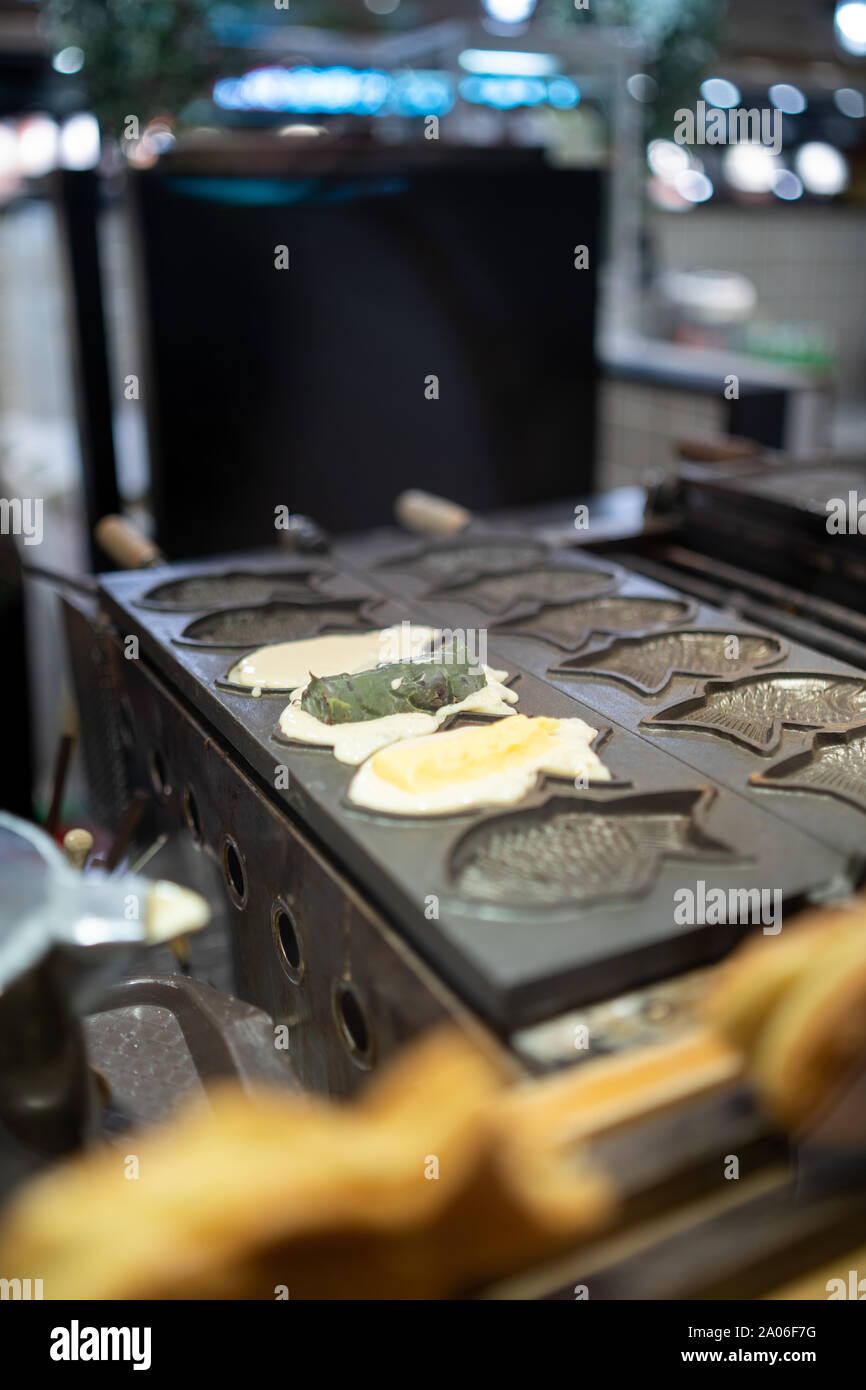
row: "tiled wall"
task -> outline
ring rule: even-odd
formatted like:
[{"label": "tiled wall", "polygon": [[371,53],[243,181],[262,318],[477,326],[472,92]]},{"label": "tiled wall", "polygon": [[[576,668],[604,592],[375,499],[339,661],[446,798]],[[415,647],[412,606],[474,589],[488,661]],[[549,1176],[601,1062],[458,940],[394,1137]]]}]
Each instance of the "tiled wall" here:
[{"label": "tiled wall", "polygon": [[651,469],[669,471],[674,460],[672,441],[678,436],[698,436],[726,432],[724,401],[703,394],[662,389],[658,387],[618,380],[601,381],[598,403],[599,451],[599,487],[607,488],[640,483]]},{"label": "tiled wall", "polygon": [[838,386],[842,399],[866,398],[866,212],[845,208],[777,206],[767,210],[714,207],[681,214],[652,213],[647,225],[660,269],[708,268],[738,271],[751,279],[757,289],[758,301],[755,317],[760,322],[779,320],[821,324],[839,356]]},{"label": "tiled wall", "polygon": [[[701,267],[741,272],[753,281],[758,293],[756,320],[820,324],[839,357],[837,388],[839,397],[858,421],[863,417],[856,405],[866,406],[866,212],[812,207],[746,211],[716,207],[678,215],[657,213],[649,215],[648,228],[659,269],[689,269]],[[599,398],[599,483],[607,487],[638,482],[649,469],[670,467],[673,458],[672,441],[677,435],[701,435],[725,430],[723,405],[706,396],[621,381],[602,381]],[[848,445],[862,448],[863,440],[856,429]]]}]

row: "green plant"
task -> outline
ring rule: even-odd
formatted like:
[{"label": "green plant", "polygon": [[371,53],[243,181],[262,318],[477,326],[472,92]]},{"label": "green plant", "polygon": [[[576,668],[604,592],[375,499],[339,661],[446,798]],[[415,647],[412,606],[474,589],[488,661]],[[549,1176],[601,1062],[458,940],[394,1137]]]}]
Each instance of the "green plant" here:
[{"label": "green plant", "polygon": [[651,72],[657,84],[657,93],[647,105],[649,134],[670,137],[674,122],[674,113],[679,107],[694,107],[698,85],[713,58],[726,8],[719,0],[591,0],[587,10],[575,10],[573,0],[550,0],[552,10],[562,22],[630,28],[647,43],[652,53]]},{"label": "green plant", "polygon": [[136,115],[142,126],[157,114],[176,114],[192,97],[206,93],[215,73],[216,57],[207,22],[219,7],[219,0],[46,0],[45,13],[48,33],[54,52],[71,45],[81,48],[85,56],[80,76],[89,105],[105,131],[120,136],[126,116]]}]

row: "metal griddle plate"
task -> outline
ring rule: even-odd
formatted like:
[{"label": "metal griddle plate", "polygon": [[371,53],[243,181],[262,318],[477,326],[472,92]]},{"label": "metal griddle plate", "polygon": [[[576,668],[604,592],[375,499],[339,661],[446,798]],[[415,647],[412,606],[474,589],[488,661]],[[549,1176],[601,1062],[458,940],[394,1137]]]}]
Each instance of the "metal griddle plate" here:
[{"label": "metal griddle plate", "polygon": [[862,553],[864,541],[860,533],[832,535],[827,532],[828,501],[842,498],[847,505],[850,493],[866,499],[866,459],[862,456],[837,456],[792,461],[788,459],[780,462],[770,458],[758,465],[740,464],[729,469],[688,464],[683,470],[688,492],[697,500],[705,493],[710,506],[721,506],[730,514],[739,513],[753,522],[773,520],[806,531],[839,547],[848,546]]},{"label": "metal griddle plate", "polygon": [[[418,821],[376,815],[348,806],[343,797],[352,772],[325,749],[306,749],[274,741],[284,695],[248,696],[219,686],[238,651],[178,644],[184,630],[226,602],[183,614],[141,606],[157,583],[204,572],[309,569],[311,561],[269,555],[105,576],[101,592],[123,635],[138,633],[142,657],[159,668],[271,789],[278,765],[289,768],[289,787],[272,795],[323,842],[429,961],[493,1024],[507,1030],[718,957],[734,946],[744,927],[675,924],[674,892],[687,887],[781,889],[788,912],[810,894],[842,886],[866,831],[863,813],[848,801],[785,786],[749,784],[749,775],[810,743],[814,731],[782,729],[771,759],[714,730],[644,725],[643,718],[693,692],[700,679],[673,674],[661,695],[641,694],[610,675],[546,673],[563,662],[563,647],[540,637],[493,631],[493,625],[538,615],[543,605],[518,582],[497,612],[470,603],[473,575],[491,603],[483,555],[455,552],[452,573],[461,596],[449,595],[441,564],[428,565],[397,532],[377,532],[338,543],[323,562],[322,602],[352,596],[369,600],[360,611],[379,625],[409,620],[447,628],[491,628],[487,660],[516,674],[522,713],[582,718],[609,733],[602,750],[616,783],[581,794],[565,782],[550,782],[527,801],[509,810]],[[685,602],[681,595],[573,550],[528,556],[527,571],[553,565],[586,580],[589,600],[613,596],[633,599],[635,615],[646,614],[646,599]],[[669,630],[758,632],[710,607],[666,609]],[[841,665],[795,647],[758,673],[844,671]],[[575,645],[596,641],[584,616],[575,626]],[[492,568],[509,577],[500,543]],[[558,595],[574,603],[569,584]]]}]

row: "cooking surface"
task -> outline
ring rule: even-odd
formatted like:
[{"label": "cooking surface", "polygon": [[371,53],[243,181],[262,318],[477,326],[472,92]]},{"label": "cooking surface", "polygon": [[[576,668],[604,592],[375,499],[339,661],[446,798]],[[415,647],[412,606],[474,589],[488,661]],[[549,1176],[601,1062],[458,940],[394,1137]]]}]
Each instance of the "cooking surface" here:
[{"label": "cooking surface", "polygon": [[[762,630],[610,564],[571,550],[547,551],[534,542],[484,544],[484,537],[432,547],[414,545],[398,532],[378,532],[340,542],[322,561],[271,554],[105,576],[102,591],[123,635],[139,634],[143,659],[154,663],[258,776],[271,795],[312,831],[454,987],[497,1026],[511,1028],[721,955],[734,944],[744,928],[674,923],[674,893],[681,887],[781,889],[788,911],[807,894],[844,887],[853,862],[862,855],[864,816],[854,800],[824,794],[820,781],[749,782],[812,744],[817,729],[780,727],[771,751],[760,752],[718,727],[648,725],[645,718],[694,694],[705,682],[705,670],[689,670],[690,641],[678,642],[660,694],[635,688],[633,659],[617,671],[559,670],[571,655],[612,650],[609,634],[634,638],[693,631],[745,638]],[[313,635],[335,620],[350,599],[354,622],[385,626],[407,620],[439,627],[489,630],[488,662],[513,674],[522,714],[581,718],[606,734],[599,749],[615,780],[586,792],[551,779],[527,800],[505,810],[410,822],[350,807],[343,796],[354,769],[336,762],[329,750],[281,744],[274,736],[286,696],[228,691],[221,684],[238,655],[238,633],[257,606],[267,610],[266,628],[271,640]],[[843,678],[858,695],[858,672],[801,647],[742,640],[741,650],[760,653],[750,679],[764,681],[788,672]],[[232,573],[268,577],[256,606],[247,580],[233,603],[219,577]],[[183,610],[152,606],[154,590],[180,581]],[[191,608],[189,579],[211,575],[207,604]],[[546,867],[533,886],[519,870],[520,858]],[[564,604],[572,605],[574,640],[569,644]],[[286,597],[297,585],[305,591],[298,605]],[[260,639],[252,617],[248,650]],[[288,769],[288,788],[279,786],[281,768]],[[658,655],[648,665],[657,677]]]},{"label": "cooking surface", "polygon": [[[707,547],[709,555],[715,554],[710,537],[726,534],[733,545],[730,557],[739,565],[765,572],[857,611],[863,609],[860,600],[866,567],[866,543],[856,502],[866,492],[866,461],[861,457],[836,456],[831,459],[777,460],[770,456],[760,464],[752,463],[731,466],[683,465],[684,503],[690,526],[699,532],[698,548]],[[812,581],[804,579],[808,570]]]},{"label": "cooking surface", "polygon": [[784,467],[766,467],[751,473],[745,472],[730,480],[725,486],[728,492],[772,498],[794,510],[817,513],[826,521],[828,500],[840,498],[847,502],[850,490],[862,495],[866,478],[866,464],[861,460],[853,460],[848,463],[838,462],[827,464],[811,463],[798,466],[787,461]]}]

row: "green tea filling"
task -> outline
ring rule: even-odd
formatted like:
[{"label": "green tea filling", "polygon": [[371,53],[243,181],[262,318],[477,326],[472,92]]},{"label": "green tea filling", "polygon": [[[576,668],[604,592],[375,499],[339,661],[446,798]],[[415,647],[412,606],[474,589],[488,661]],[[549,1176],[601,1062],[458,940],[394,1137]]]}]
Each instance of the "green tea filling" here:
[{"label": "green tea filling", "polygon": [[312,676],[301,699],[301,709],[328,725],[365,721],[401,713],[435,713],[444,706],[459,703],[486,684],[484,670],[470,666],[463,649],[443,651],[441,660],[429,662],[400,662],[381,666],[369,671],[342,674],[323,678]]}]

